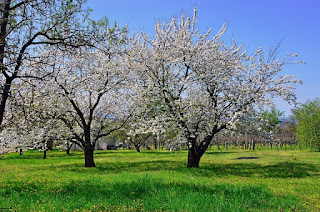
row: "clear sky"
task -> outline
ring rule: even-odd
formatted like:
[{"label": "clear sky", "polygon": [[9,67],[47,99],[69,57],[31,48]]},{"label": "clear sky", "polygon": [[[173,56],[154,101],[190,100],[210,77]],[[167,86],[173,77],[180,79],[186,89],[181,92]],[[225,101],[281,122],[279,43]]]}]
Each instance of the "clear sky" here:
[{"label": "clear sky", "polygon": [[[298,101],[303,103],[316,97],[320,97],[320,0],[88,0],[87,5],[93,9],[92,18],[97,19],[107,16],[111,23],[115,21],[121,26],[128,25],[129,32],[136,31],[144,31],[152,34],[154,23],[158,20],[168,20],[173,16],[177,17],[183,12],[191,16],[195,5],[198,11],[198,26],[203,32],[212,27],[214,32],[217,32],[224,23],[227,23],[228,29],[224,41],[234,37],[237,42],[252,51],[258,47],[262,46],[267,50],[282,40],[281,50],[279,56],[284,57],[287,52],[296,53],[299,55],[298,60],[303,60],[308,64],[302,65],[288,65],[283,69],[285,74],[291,74],[302,80],[304,84],[297,87],[296,92]],[[276,100],[277,108],[289,115],[292,107],[280,100]]]}]

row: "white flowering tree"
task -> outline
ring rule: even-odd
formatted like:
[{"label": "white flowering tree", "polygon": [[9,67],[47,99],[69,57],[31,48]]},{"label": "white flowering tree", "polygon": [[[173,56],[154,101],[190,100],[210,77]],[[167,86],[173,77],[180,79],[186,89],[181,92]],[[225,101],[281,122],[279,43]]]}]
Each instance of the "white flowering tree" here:
[{"label": "white flowering tree", "polygon": [[165,122],[165,119],[161,119],[161,116],[156,116],[154,117],[149,114],[143,113],[138,115],[136,114],[131,117],[127,131],[127,139],[129,143],[133,144],[137,151],[138,152],[140,152],[140,149],[142,145],[144,145],[147,140],[152,137],[154,141],[156,143],[155,139],[159,139],[159,137],[165,135],[167,130],[168,130],[168,124],[169,123]]},{"label": "white flowering tree", "polygon": [[1,139],[7,141],[8,145],[13,148],[17,148],[38,149],[44,152],[44,158],[46,158],[46,152],[53,144],[53,142],[65,137],[66,131],[66,127],[59,125],[56,119],[51,119],[48,109],[47,102],[42,101],[37,90],[36,84],[35,80],[29,79],[25,81],[18,81],[12,85],[13,90],[11,103],[7,113],[11,115],[6,118],[6,127],[1,131],[0,135]]},{"label": "white flowering tree", "polygon": [[154,38],[142,32],[139,36],[133,35],[130,48],[128,52],[132,70],[136,71],[138,78],[137,82],[145,89],[138,89],[141,95],[151,95],[159,98],[168,117],[176,123],[182,131],[188,146],[188,162],[187,167],[194,168],[199,167],[199,161],[211,142],[213,137],[222,130],[234,127],[238,117],[245,113],[254,114],[253,108],[260,108],[266,105],[272,105],[273,97],[280,97],[289,102],[295,102],[295,96],[293,90],[297,81],[293,76],[280,76],[282,67],[291,61],[293,54],[283,60],[277,60],[273,54],[266,58],[261,47],[251,56],[234,42],[230,47],[224,44],[221,38],[226,30],[224,25],[216,35],[211,34],[211,29],[206,33],[202,34],[196,27],[196,8],[193,18],[181,16],[179,20],[173,19],[169,22],[155,24],[155,33]]},{"label": "white flowering tree", "polygon": [[58,49],[40,49],[39,52],[46,59],[47,66],[37,68],[42,75],[46,75],[45,82],[39,84],[38,89],[39,94],[38,98],[41,98],[41,102],[46,102],[47,116],[53,119],[57,120],[68,128],[73,137],[69,140],[75,143],[83,149],[85,154],[85,167],[95,167],[93,155],[96,142],[103,136],[107,136],[114,131],[122,127],[130,115],[132,104],[130,100],[130,90],[127,78],[122,60],[122,44],[124,35],[120,31],[116,40],[112,35],[99,49],[86,47],[74,49],[74,52],[62,51]]},{"label": "white flowering tree", "polygon": [[[81,15],[87,16],[87,11],[82,9],[85,0],[2,0],[0,3],[0,127],[3,128],[6,123],[3,122],[6,115],[5,111],[8,109],[8,105],[12,91],[12,86],[18,79],[35,78],[43,77],[29,71],[27,67],[29,63],[39,56],[35,52],[35,47],[43,45],[59,45],[75,47],[81,45],[87,45],[90,33],[84,34],[85,28],[79,23],[80,19],[84,20]],[[38,66],[45,65],[39,60]]]}]

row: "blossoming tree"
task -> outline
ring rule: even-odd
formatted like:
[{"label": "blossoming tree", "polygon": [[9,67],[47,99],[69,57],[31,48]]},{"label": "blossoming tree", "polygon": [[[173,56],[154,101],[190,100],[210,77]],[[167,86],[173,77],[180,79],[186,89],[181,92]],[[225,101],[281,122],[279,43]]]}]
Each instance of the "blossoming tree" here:
[{"label": "blossoming tree", "polygon": [[[86,0],[77,0],[73,1],[69,0],[2,0],[0,4],[0,127],[3,128],[2,124],[5,116],[5,112],[8,108],[8,103],[12,90],[13,83],[19,79],[25,79],[31,77],[37,78],[41,77],[34,73],[30,73],[26,67],[29,62],[33,60],[40,55],[35,54],[35,47],[43,45],[61,45],[70,46],[87,45],[87,36],[83,34],[84,28],[78,23],[82,13],[85,17],[88,13],[81,8]],[[45,64],[38,64],[39,66]]]},{"label": "blossoming tree", "polygon": [[222,130],[234,127],[237,120],[244,113],[255,114],[254,109],[273,104],[272,99],[276,97],[280,97],[289,102],[294,102],[295,98],[293,90],[298,81],[292,76],[280,76],[282,67],[286,64],[291,62],[291,57],[296,55],[290,55],[282,60],[275,59],[275,53],[266,58],[261,47],[251,56],[234,42],[232,46],[225,45],[221,38],[226,30],[224,25],[216,35],[212,35],[211,30],[203,34],[196,28],[197,17],[196,10],[192,18],[182,15],[179,20],[173,18],[170,22],[156,23],[154,38],[142,32],[139,36],[132,35],[131,45],[128,51],[131,68],[137,73],[138,81],[144,89],[139,89],[140,95],[151,95],[159,98],[164,106],[164,111],[170,119],[180,126],[188,147],[188,160],[187,167],[194,168],[199,167],[199,161],[211,142],[213,137]]},{"label": "blossoming tree", "polygon": [[48,103],[39,95],[38,86],[34,79],[29,79],[24,81],[20,80],[12,84],[12,90],[13,88],[11,103],[8,108],[9,117],[6,117],[6,126],[0,133],[0,139],[7,141],[9,147],[17,148],[37,149],[44,152],[44,158],[46,158],[46,153],[48,149],[52,148],[53,142],[58,141],[68,136],[68,132],[66,128],[58,123],[58,120],[52,119],[50,115]]},{"label": "blossoming tree", "polygon": [[127,80],[128,76],[122,64],[122,41],[120,33],[118,39],[111,38],[102,46],[98,49],[103,49],[104,51],[93,48],[85,47],[76,49],[72,52],[49,49],[39,51],[43,58],[47,58],[47,66],[38,68],[39,72],[46,76],[44,83],[40,83],[38,87],[39,97],[42,102],[46,102],[47,111],[47,115],[52,119],[58,120],[67,127],[72,135],[70,140],[78,145],[85,151],[85,167],[94,167],[93,151],[98,140],[123,126],[128,117],[133,106],[130,100],[130,84]]}]

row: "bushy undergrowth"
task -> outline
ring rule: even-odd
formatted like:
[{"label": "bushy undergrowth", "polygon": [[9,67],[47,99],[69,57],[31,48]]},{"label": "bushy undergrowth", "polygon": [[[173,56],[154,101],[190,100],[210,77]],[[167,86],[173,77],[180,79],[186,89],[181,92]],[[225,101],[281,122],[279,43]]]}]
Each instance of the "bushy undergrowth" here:
[{"label": "bushy undergrowth", "polygon": [[[75,152],[66,156],[64,152],[52,151],[48,153],[48,159],[41,159],[41,153],[35,152],[27,152],[23,156],[13,153],[4,156],[0,161],[0,207],[5,208],[12,206],[13,210],[20,211],[303,211],[320,211],[320,183],[319,179],[320,153],[295,150],[289,151],[247,151],[233,150],[220,152],[211,150],[203,156],[199,169],[186,169],[186,152],[180,152],[176,154],[163,151],[156,152],[145,151],[140,154],[132,151],[117,150],[119,151],[97,151],[95,155],[97,168],[83,168],[84,158],[82,152]],[[242,157],[257,157],[257,159],[236,159]]]}]

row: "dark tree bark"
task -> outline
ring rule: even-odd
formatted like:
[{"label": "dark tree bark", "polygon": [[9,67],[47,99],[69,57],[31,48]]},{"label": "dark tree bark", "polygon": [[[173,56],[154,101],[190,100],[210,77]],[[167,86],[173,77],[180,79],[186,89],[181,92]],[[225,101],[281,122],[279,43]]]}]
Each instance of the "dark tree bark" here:
[{"label": "dark tree bark", "polygon": [[187,167],[190,168],[199,168],[199,163],[201,158],[203,154],[204,153],[199,152],[199,148],[194,147],[190,147],[192,148],[189,148],[188,153],[188,162]]},{"label": "dark tree bark", "polygon": [[27,76],[20,76],[20,70],[27,55],[32,51],[33,53],[32,46],[47,44],[50,45],[58,45],[62,44],[66,46],[76,47],[78,46],[77,41],[81,45],[86,45],[81,43],[80,42],[83,38],[78,37],[80,30],[76,27],[70,27],[68,36],[63,36],[55,32],[65,29],[66,25],[71,26],[75,26],[77,14],[81,14],[83,10],[80,8],[83,2],[78,1],[74,5],[71,0],[70,3],[72,4],[66,3],[62,0],[52,1],[46,1],[22,0],[18,1],[8,0],[1,0],[0,7],[1,11],[0,32],[0,73],[5,82],[1,85],[0,102],[0,127],[3,122],[4,116],[9,99],[13,83],[17,78],[24,77],[41,78],[41,76],[34,76],[31,74]]},{"label": "dark tree bark", "polygon": [[190,168],[199,168],[199,163],[201,158],[205,152],[208,148],[215,134],[221,130],[216,130],[212,135],[208,136],[202,140],[203,141],[197,143],[197,139],[195,138],[188,138],[189,143],[188,150],[188,160],[187,167]]},{"label": "dark tree bark", "polygon": [[22,148],[20,148],[19,151],[19,155],[23,155],[22,152]]},{"label": "dark tree bark", "polygon": [[70,149],[68,149],[70,148],[66,149],[66,154],[69,155],[70,153]]},{"label": "dark tree bark", "polygon": [[140,149],[141,145],[137,144],[134,145],[138,153],[139,152],[140,154]]},{"label": "dark tree bark", "polygon": [[46,159],[47,157],[47,150],[44,150],[43,154],[44,152],[43,156],[43,159]]},{"label": "dark tree bark", "polygon": [[0,125],[2,124],[5,110],[6,103],[9,96],[9,93],[11,89],[11,85],[14,78],[13,77],[9,77],[6,72],[4,63],[5,53],[5,49],[6,45],[5,38],[7,33],[7,29],[9,17],[9,15],[11,0],[7,0],[7,1],[2,2],[4,6],[3,9],[4,9],[2,14],[0,28],[0,41],[1,39],[0,46],[0,69],[6,78],[6,82],[4,86],[3,87],[1,100],[0,105]]},{"label": "dark tree bark", "polygon": [[197,138],[191,137],[188,138],[188,160],[187,167],[190,168],[199,168],[199,163],[201,158],[208,148],[214,137],[214,135],[221,131],[221,130],[226,129],[226,125],[219,127],[218,126],[214,126],[214,127],[211,134],[206,136],[203,140],[197,142]]},{"label": "dark tree bark", "polygon": [[52,139],[50,139],[47,143],[47,149],[49,150],[53,150],[53,147],[54,143]]},{"label": "dark tree bark", "polygon": [[94,147],[93,149],[92,145],[87,146],[84,150],[85,156],[85,167],[96,167],[94,160]]}]

